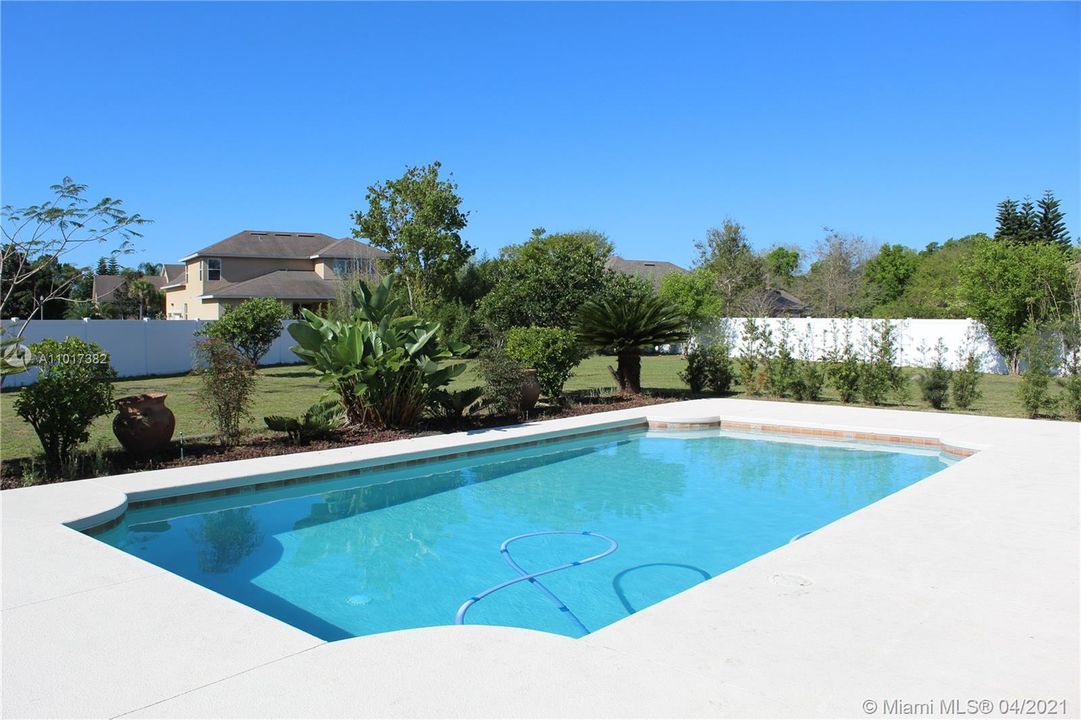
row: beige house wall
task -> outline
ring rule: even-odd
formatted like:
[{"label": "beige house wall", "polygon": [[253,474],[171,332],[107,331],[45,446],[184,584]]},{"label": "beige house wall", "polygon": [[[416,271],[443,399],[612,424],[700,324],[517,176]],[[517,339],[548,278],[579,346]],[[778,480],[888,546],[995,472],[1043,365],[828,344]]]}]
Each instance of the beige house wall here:
[{"label": "beige house wall", "polygon": [[[212,292],[217,287],[249,280],[279,270],[312,271],[314,261],[306,259],[221,257],[221,280],[212,282],[207,280],[208,275],[206,263],[207,258],[202,257],[189,260],[186,264],[186,283],[184,287],[166,291],[166,317],[176,319],[199,320],[218,320],[229,305],[235,305],[240,301],[201,300],[201,296]],[[333,277],[333,271],[325,264],[325,271],[328,276]],[[292,300],[283,300],[287,307],[291,307]],[[320,259],[319,264],[324,264]]]},{"label": "beige house wall", "polygon": [[166,291],[166,318],[171,319],[202,320],[215,320],[220,318],[220,303],[216,301],[204,301],[200,299],[201,294],[200,284],[197,282],[183,287]]},{"label": "beige house wall", "polygon": [[186,262],[186,274],[185,285],[179,288],[166,290],[165,305],[166,317],[172,319],[199,320],[213,320],[218,318],[218,311],[216,305],[204,304],[198,297],[203,294],[205,282],[199,277],[199,264],[201,260],[197,259]]}]

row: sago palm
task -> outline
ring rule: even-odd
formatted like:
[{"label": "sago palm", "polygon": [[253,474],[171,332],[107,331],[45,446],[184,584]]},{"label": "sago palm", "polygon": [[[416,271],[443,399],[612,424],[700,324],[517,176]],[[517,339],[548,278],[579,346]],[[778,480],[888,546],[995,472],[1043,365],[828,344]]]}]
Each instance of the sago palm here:
[{"label": "sago palm", "polygon": [[681,342],[687,338],[686,319],[673,305],[654,295],[635,295],[617,301],[613,299],[599,299],[588,301],[580,308],[575,329],[584,344],[597,348],[608,348],[617,354],[617,369],[611,370],[622,392],[641,393],[641,352],[658,345]]}]

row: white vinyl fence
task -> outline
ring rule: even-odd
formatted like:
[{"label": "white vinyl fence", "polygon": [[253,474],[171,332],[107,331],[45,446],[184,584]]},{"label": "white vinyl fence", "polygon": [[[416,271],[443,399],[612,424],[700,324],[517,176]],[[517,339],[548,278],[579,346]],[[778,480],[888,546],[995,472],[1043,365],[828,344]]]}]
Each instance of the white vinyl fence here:
[{"label": "white vinyl fence", "polygon": [[[194,365],[193,348],[196,331],[205,325],[205,321],[165,320],[88,320],[30,320],[21,343],[27,345],[48,338],[60,340],[73,336],[96,344],[109,353],[111,365],[121,377],[134,377],[179,374],[192,370]],[[296,343],[284,330],[287,323],[283,323],[283,332],[259,364],[264,365],[293,364],[301,361],[288,349]],[[29,372],[10,376],[4,379],[4,388],[33,383],[36,379],[36,369]],[[14,332],[22,322],[3,320],[3,330]]]},{"label": "white vinyl fence", "polygon": [[[972,343],[981,363],[982,372],[1005,374],[1008,370],[1006,361],[997,350],[980,323],[973,320],[949,319],[908,319],[890,321],[900,332],[900,365],[913,367],[926,366],[936,344],[941,339],[946,347],[946,359],[952,369],[959,368],[959,351],[968,343]],[[797,356],[803,357],[802,349],[807,351],[807,359],[817,359],[834,346],[835,340],[842,341],[846,328],[856,348],[862,348],[876,320],[863,318],[843,319],[819,318],[757,318],[755,323],[768,326],[775,342],[779,339],[786,323],[790,329],[790,341]],[[741,332],[746,318],[728,318],[711,331],[692,341],[699,341],[727,330],[734,352],[738,353],[742,346]],[[928,350],[926,354],[920,351],[922,347]]]},{"label": "white vinyl fence", "polygon": [[[23,338],[24,345],[46,338],[61,339],[72,336],[96,343],[110,354],[112,366],[122,378],[186,373],[193,368],[193,345],[196,331],[206,323],[201,321],[164,320],[35,320],[29,323]],[[1003,373],[1007,371],[1006,363],[977,322],[970,320],[909,319],[890,321],[900,326],[901,344],[901,364],[918,367],[926,362],[918,348],[932,348],[941,338],[947,347],[950,365],[956,368],[959,349],[971,338],[981,358],[981,369],[986,372]],[[859,347],[875,321],[867,319],[794,318],[789,320],[765,318],[755,322],[768,324],[775,339],[779,337],[785,322],[790,323],[792,344],[798,349],[802,343],[809,342],[815,358],[834,345],[834,333],[843,333],[848,326],[853,342]],[[262,360],[261,365],[295,364],[300,361],[289,349],[295,342],[283,329],[282,333]],[[31,383],[36,379],[36,370],[5,378],[4,387],[11,387]],[[725,322],[738,353],[743,318],[730,318]],[[5,330],[18,324],[12,321],[2,321]]]}]

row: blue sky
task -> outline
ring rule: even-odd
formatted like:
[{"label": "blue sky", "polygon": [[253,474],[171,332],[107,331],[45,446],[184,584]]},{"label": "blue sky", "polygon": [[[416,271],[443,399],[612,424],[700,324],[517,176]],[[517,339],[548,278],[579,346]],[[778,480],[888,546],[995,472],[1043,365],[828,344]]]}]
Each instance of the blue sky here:
[{"label": "blue sky", "polygon": [[1063,201],[1072,235],[1081,231],[1081,3],[666,4],[2,3],[2,186],[4,203],[19,205],[43,200],[50,185],[66,174],[154,219],[134,260],[171,261],[242,229],[316,231],[344,237],[369,185],[435,159],[453,172],[471,216],[465,237],[483,253],[527,238],[532,227],[602,230],[623,256],[691,263],[694,241],[729,215],[745,225],[754,246],[813,245],[825,226],[911,247],[992,228],[996,201],[1053,189]]}]

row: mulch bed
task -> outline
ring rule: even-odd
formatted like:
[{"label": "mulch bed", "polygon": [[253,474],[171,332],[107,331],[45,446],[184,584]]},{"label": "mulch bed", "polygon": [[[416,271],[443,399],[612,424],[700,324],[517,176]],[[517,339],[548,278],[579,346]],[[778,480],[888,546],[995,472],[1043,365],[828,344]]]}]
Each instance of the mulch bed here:
[{"label": "mulch bed", "polygon": [[[83,457],[83,466],[73,479],[238,460],[345,447],[460,431],[517,424],[520,420],[503,416],[480,415],[467,417],[457,426],[443,418],[425,418],[418,427],[405,430],[375,430],[349,429],[337,432],[332,438],[297,445],[289,442],[284,434],[252,433],[236,446],[224,447],[207,439],[189,439],[185,441],[182,459],[180,445],[175,439],[169,448],[150,459],[138,459],[120,449],[112,449],[97,458]],[[526,421],[551,419],[633,408],[668,402],[674,398],[656,395],[588,397],[574,400],[569,407],[540,407],[531,412]],[[31,464],[35,464],[40,474],[41,459],[17,458],[3,462],[0,466],[0,489],[24,487]]]}]

